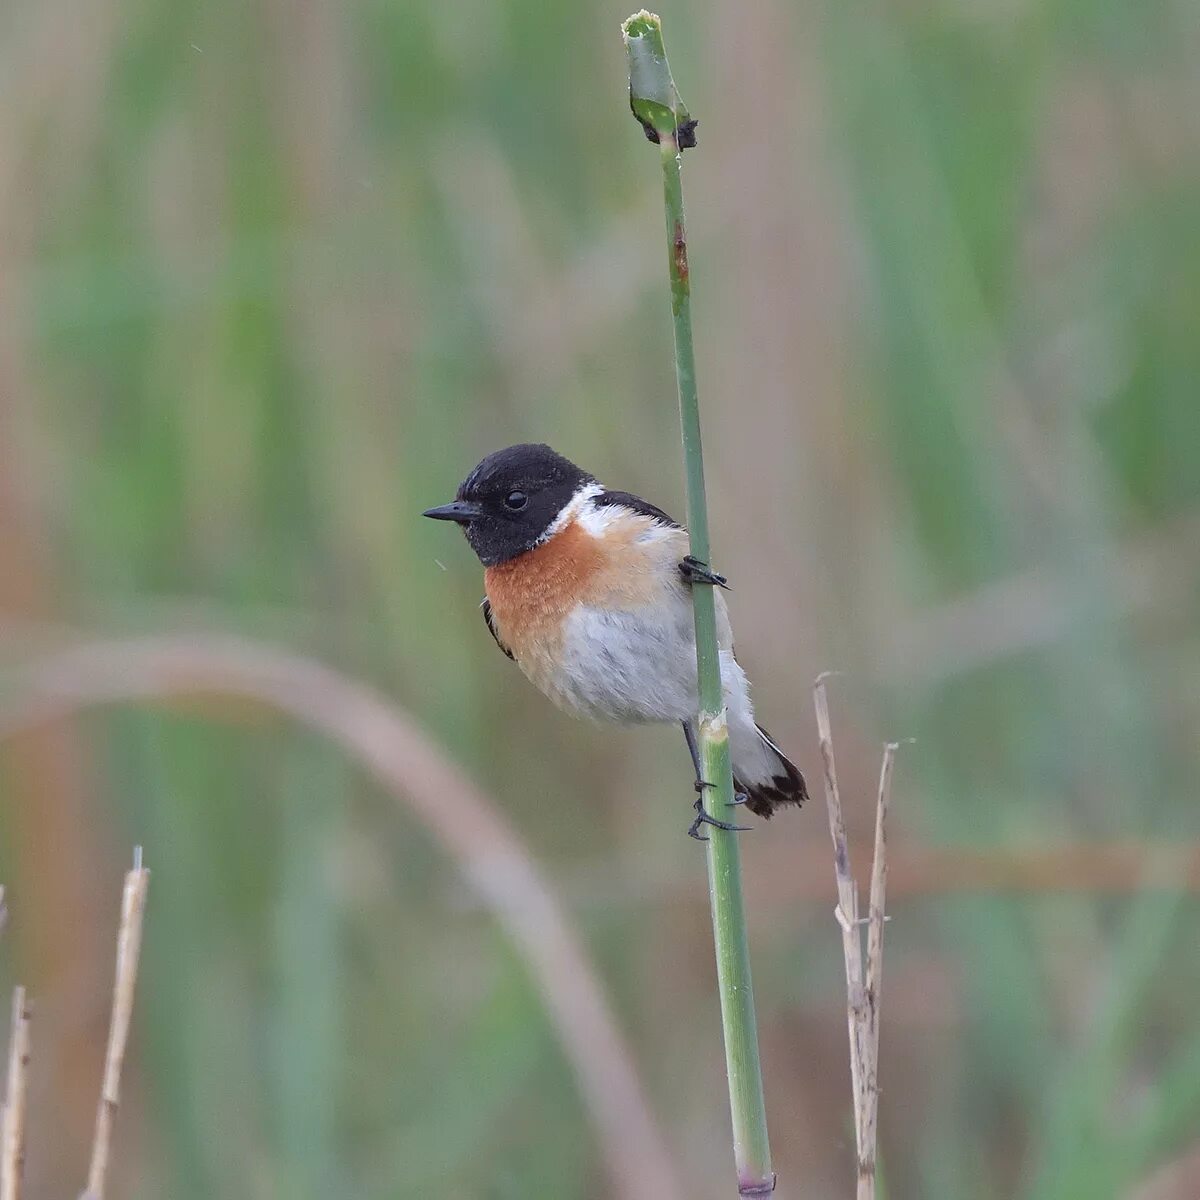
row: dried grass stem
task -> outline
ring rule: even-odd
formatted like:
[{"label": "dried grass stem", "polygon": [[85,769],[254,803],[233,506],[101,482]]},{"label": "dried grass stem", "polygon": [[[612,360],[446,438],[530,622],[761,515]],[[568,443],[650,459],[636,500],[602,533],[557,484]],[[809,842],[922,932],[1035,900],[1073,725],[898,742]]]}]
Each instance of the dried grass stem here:
[{"label": "dried grass stem", "polygon": [[135,849],[134,866],[125,879],[118,937],[112,1009],[101,1094],[99,1099],[87,1189],[81,1200],[103,1200],[107,1178],[114,1121],[120,1101],[120,1082],[130,1027],[142,937],[143,919],[150,872],[141,865],[141,847]]},{"label": "dried grass stem", "polygon": [[22,1194],[25,1154],[25,1142],[28,1071],[31,1053],[31,1010],[24,987],[17,986],[13,993],[7,1081],[0,1152],[0,1200],[19,1200]]},{"label": "dried grass stem", "polygon": [[877,1156],[878,1070],[883,943],[887,878],[887,826],[892,776],[897,743],[885,745],[877,795],[874,850],[869,899],[865,961],[858,910],[857,885],[853,877],[837,775],[826,689],[829,672],[815,680],[814,699],[823,766],[838,897],[835,915],[842,932],[847,988],[847,1014],[857,1155],[857,1200],[874,1200]]}]

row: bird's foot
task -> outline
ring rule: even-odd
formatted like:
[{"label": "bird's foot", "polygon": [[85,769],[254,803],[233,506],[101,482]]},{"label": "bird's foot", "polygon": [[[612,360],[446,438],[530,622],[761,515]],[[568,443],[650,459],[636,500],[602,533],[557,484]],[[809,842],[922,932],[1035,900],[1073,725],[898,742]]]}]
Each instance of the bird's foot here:
[{"label": "bird's foot", "polygon": [[709,815],[703,808],[702,796],[697,796],[694,806],[697,815],[688,830],[688,835],[696,840],[704,841],[709,840],[707,836],[700,833],[700,828],[705,825],[732,832],[748,831],[750,827],[743,827],[722,821]]},{"label": "bird's foot", "polygon": [[[716,787],[716,785],[698,777],[694,782],[694,790],[702,796],[705,790]],[[733,799],[727,803],[729,807],[741,806],[746,804],[749,798],[747,794],[742,792],[736,792]]]},{"label": "bird's foot", "polygon": [[726,577],[711,570],[707,564],[689,554],[679,561],[679,569],[684,581],[690,585],[701,584],[717,586],[730,590]]}]

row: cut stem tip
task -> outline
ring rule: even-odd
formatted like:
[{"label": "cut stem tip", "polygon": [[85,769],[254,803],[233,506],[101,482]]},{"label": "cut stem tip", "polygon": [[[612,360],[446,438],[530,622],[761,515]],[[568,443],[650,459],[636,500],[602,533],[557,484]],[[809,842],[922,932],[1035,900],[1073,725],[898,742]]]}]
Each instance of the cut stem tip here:
[{"label": "cut stem tip", "polygon": [[622,35],[628,54],[630,107],[649,140],[657,144],[668,138],[680,150],[696,146],[695,128],[698,122],[691,117],[682,101],[672,76],[666,54],[660,16],[641,9],[621,23]]}]

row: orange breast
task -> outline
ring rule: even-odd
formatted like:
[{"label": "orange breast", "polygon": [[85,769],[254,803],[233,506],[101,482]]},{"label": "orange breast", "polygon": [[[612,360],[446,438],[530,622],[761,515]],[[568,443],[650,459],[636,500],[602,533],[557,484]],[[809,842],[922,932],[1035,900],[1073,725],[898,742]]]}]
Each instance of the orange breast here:
[{"label": "orange breast", "polygon": [[526,668],[533,668],[531,657],[556,657],[563,621],[576,605],[585,604],[628,610],[668,601],[668,593],[683,588],[676,564],[687,551],[687,535],[681,529],[666,530],[640,514],[631,513],[611,522],[598,537],[574,521],[545,543],[505,563],[486,569],[485,586],[500,636]]},{"label": "orange breast", "polygon": [[572,523],[548,541],[507,562],[485,569],[485,587],[502,640],[511,648],[519,661],[535,652],[554,652],[564,618],[579,601],[592,592],[598,576],[603,573],[609,557],[604,544],[589,534],[576,523]]}]

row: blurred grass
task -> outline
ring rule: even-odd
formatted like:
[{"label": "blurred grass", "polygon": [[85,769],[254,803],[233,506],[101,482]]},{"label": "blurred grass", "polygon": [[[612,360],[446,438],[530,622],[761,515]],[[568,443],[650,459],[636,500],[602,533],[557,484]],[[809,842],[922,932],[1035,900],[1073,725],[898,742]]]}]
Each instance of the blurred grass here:
[{"label": "blurred grass", "polygon": [[[685,841],[686,763],[670,732],[592,730],[552,713],[495,652],[477,615],[479,572],[464,546],[414,515],[446,497],[481,453],[516,439],[548,440],[607,479],[680,511],[666,299],[642,248],[658,244],[655,184],[622,104],[620,10],[542,4],[152,4],[17,0],[4,19],[0,191],[0,614],[100,628],[226,627],[291,643],[371,679],[416,713],[500,799],[552,869],[604,881],[577,910],[697,1195],[723,1195],[727,1168],[705,1135],[726,1123],[704,906],[680,904],[668,881],[701,868]],[[717,545],[765,723],[816,772],[807,683],[820,668],[846,667],[847,783],[867,796],[883,736],[919,736],[898,777],[897,819],[911,839],[999,847],[1075,837],[1199,837],[1200,549],[1183,524],[1200,506],[1200,224],[1198,17],[1180,3],[849,4],[667,7],[679,82],[702,120],[688,183]],[[60,1138],[30,1142],[39,1196],[81,1177],[104,991],[78,997],[21,917],[22,884],[44,871],[29,814],[85,813],[90,872],[114,890],[135,838],[155,869],[137,1036],[140,1086],[119,1130],[123,1195],[415,1195],[596,1197],[604,1179],[569,1074],[521,969],[446,866],[333,752],[248,712],[214,726],[202,712],[90,718],[67,733],[86,782],[0,759],[0,876],[14,885],[5,979],[24,971],[64,1049],[35,1101]],[[1197,902],[1166,891],[1131,900],[974,896],[907,904],[894,914],[884,1021],[883,1153],[890,1197],[1119,1197],[1147,1168],[1200,1139]],[[784,1195],[845,1195],[848,1099],[836,943],[826,906],[776,904],[757,939],[767,1094]],[[912,625],[1029,571],[1053,582],[1065,633],[1048,639],[1007,612],[1010,652],[921,671],[893,665]],[[107,910],[61,901],[76,923],[52,921],[38,938],[83,938],[108,970]],[[1167,566],[1126,595],[1117,576],[1137,538],[1162,535]],[[747,836],[749,870],[759,841],[822,839],[819,813]],[[651,879],[650,895],[631,905],[625,885]]]}]

